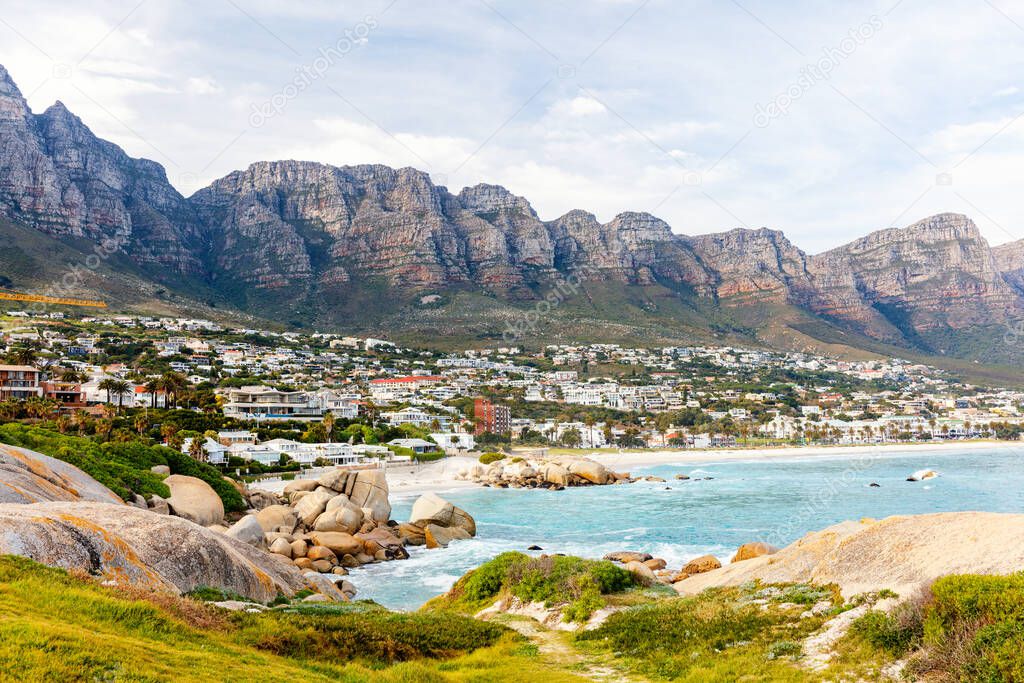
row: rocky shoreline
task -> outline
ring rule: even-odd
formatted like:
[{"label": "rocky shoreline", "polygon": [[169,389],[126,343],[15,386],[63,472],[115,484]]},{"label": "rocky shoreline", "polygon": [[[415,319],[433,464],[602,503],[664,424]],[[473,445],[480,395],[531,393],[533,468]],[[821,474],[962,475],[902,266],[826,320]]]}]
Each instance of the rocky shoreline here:
[{"label": "rocky shoreline", "polygon": [[382,470],[330,470],[317,479],[289,483],[283,495],[253,490],[229,479],[250,508],[227,526],[223,502],[209,483],[198,478],[169,473],[164,465],[153,468],[170,490],[170,497],[136,497],[127,504],[102,484],[72,465],[26,449],[0,445],[0,554],[22,555],[44,564],[87,573],[114,582],[183,594],[201,588],[213,588],[261,603],[310,591],[307,601],[346,601],[356,595],[356,588],[344,578],[349,569],[372,563],[409,558],[407,546],[445,547],[454,540],[467,539],[477,534],[473,516],[432,493],[417,499],[409,522],[392,521],[387,480]]},{"label": "rocky shoreline", "polygon": [[462,470],[455,476],[456,480],[471,481],[487,487],[502,488],[542,488],[556,490],[577,486],[610,485],[631,483],[639,480],[626,473],[618,473],[591,459],[576,457],[526,458],[516,456],[495,461],[488,464],[478,463]]}]

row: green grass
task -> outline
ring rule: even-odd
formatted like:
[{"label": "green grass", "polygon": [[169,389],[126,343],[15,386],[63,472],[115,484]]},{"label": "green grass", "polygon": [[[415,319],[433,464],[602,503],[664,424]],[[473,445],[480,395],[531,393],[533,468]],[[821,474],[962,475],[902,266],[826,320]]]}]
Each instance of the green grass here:
[{"label": "green grass", "polygon": [[472,613],[492,604],[501,596],[514,596],[527,603],[539,602],[548,607],[564,606],[563,617],[565,621],[585,621],[606,602],[605,596],[626,591],[636,585],[633,574],[610,562],[589,560],[568,556],[543,556],[535,558],[516,552],[506,552],[463,576],[448,593],[427,603],[426,610],[453,610],[465,613]]},{"label": "green grass", "polygon": [[[768,681],[808,680],[811,676],[793,665],[801,653],[800,642],[823,624],[824,617],[799,618],[804,606],[781,608],[795,595],[809,595],[816,590],[806,586],[753,586],[710,590],[693,597],[664,599],[615,613],[598,629],[579,633],[575,639],[580,646],[591,651],[617,653],[634,673],[652,678],[685,681],[723,681],[727,680]],[[832,596],[832,590],[822,589],[820,596]]]},{"label": "green grass", "polygon": [[482,623],[453,614],[395,614],[373,605],[302,605],[256,614],[225,612],[189,599],[131,589],[104,587],[86,577],[78,577],[19,557],[0,556],[0,681],[252,681],[279,680],[366,682],[519,681],[573,681],[575,676],[541,662],[521,637],[497,625]]}]

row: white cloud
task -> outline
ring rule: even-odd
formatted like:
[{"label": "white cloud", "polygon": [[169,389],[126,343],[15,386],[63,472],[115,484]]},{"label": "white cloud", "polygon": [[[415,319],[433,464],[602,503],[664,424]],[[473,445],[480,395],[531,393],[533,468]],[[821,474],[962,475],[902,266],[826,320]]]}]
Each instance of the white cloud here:
[{"label": "white cloud", "polygon": [[215,80],[209,77],[191,77],[186,80],[185,88],[188,93],[198,95],[213,95],[223,93],[223,88]]},{"label": "white cloud", "polygon": [[[933,211],[960,210],[972,215],[993,243],[1024,231],[1014,223],[1024,207],[1015,183],[1024,160],[1024,118],[1018,122],[1020,89],[1006,81],[1024,59],[1018,27],[969,0],[929,5],[905,2],[883,17],[884,28],[853,52],[829,78],[815,83],[765,129],[753,126],[754,106],[784,92],[810,60],[893,3],[757,4],[750,7],[778,36],[730,3],[699,0],[684,5],[653,0],[631,17],[636,2],[493,3],[520,31],[482,4],[398,5],[385,12],[377,0],[248,3],[245,15],[227,3],[197,5],[180,0],[138,5],[107,0],[26,4],[0,0],[6,26],[0,25],[4,61],[37,112],[59,98],[97,132],[134,154],[164,162],[171,180],[187,191],[261,158],[303,158],[338,164],[371,163],[418,167],[446,180],[452,190],[483,181],[502,184],[527,197],[546,219],[576,207],[590,210],[606,221],[622,210],[648,210],[664,218],[679,232],[702,233],[746,225],[779,227],[808,252],[824,249],[895,221],[909,223]],[[251,109],[279,92],[313,59],[319,46],[332,45],[370,15],[377,25],[369,42],[350,52],[260,128],[251,127]],[[952,169],[953,186],[936,186],[936,174]],[[687,170],[698,172],[700,184],[685,184]],[[575,76],[558,70],[575,64]]]},{"label": "white cloud", "polygon": [[582,117],[604,114],[607,111],[605,106],[595,99],[585,96],[577,96],[568,100],[561,100],[555,103],[551,108],[551,113],[557,116]]}]

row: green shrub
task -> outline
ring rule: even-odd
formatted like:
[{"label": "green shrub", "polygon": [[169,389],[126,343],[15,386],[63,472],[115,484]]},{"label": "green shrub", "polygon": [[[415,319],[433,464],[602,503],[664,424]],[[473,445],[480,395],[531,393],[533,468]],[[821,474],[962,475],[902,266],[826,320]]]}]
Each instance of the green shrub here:
[{"label": "green shrub", "polygon": [[485,465],[488,465],[493,463],[504,459],[505,457],[503,454],[494,452],[487,452],[482,454],[479,458],[479,462]]},{"label": "green shrub", "polygon": [[327,661],[367,660],[372,662],[389,663],[426,658],[446,658],[492,645],[509,632],[505,627],[451,613],[393,613],[379,607],[319,605],[270,611],[257,614],[235,613],[231,618],[238,630],[238,640],[258,649],[293,658]]},{"label": "green shrub", "polygon": [[604,605],[603,595],[625,591],[635,585],[635,579],[630,572],[607,561],[585,560],[577,557],[544,555],[536,558],[518,552],[507,552],[482,565],[459,580],[441,604],[471,611],[504,592],[526,602],[540,602],[547,606],[565,605],[562,617],[567,621],[585,621],[596,610]]},{"label": "green shrub", "polygon": [[903,624],[895,616],[879,611],[870,611],[852,624],[852,632],[861,637],[873,646],[896,656],[903,656],[914,646],[919,643],[922,634],[920,621],[915,624]]}]

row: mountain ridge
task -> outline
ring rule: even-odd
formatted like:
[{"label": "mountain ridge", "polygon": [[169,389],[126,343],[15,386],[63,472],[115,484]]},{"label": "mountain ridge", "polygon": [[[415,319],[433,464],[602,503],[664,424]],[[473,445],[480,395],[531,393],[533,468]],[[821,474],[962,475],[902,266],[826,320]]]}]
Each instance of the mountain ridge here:
[{"label": "mountain ridge", "polygon": [[[294,160],[256,161],[185,197],[170,185],[162,165],[133,157],[96,135],[60,102],[37,114],[32,113],[9,73],[0,65],[0,217],[60,239],[110,240],[157,282],[202,292],[209,303],[295,323],[381,329],[417,320],[427,325],[439,306],[459,318],[459,297],[493,302],[492,312],[465,320],[470,329],[489,316],[511,316],[544,300],[559,283],[576,282],[565,306],[618,323],[607,302],[622,300],[621,314],[681,331],[732,329],[741,335],[768,338],[758,330],[780,321],[763,320],[750,328],[751,308],[778,308],[782,320],[824,323],[832,338],[847,330],[881,342],[926,352],[970,356],[980,350],[962,348],[1024,318],[1024,246],[990,247],[967,215],[939,213],[905,227],[879,230],[818,254],[805,253],[778,230],[737,228],[723,232],[694,235],[675,234],[668,223],[646,212],[624,211],[605,223],[583,209],[543,221],[528,200],[499,185],[480,183],[453,193],[419,170],[374,164],[342,166]],[[494,337],[503,325],[494,318],[474,334]]]}]

